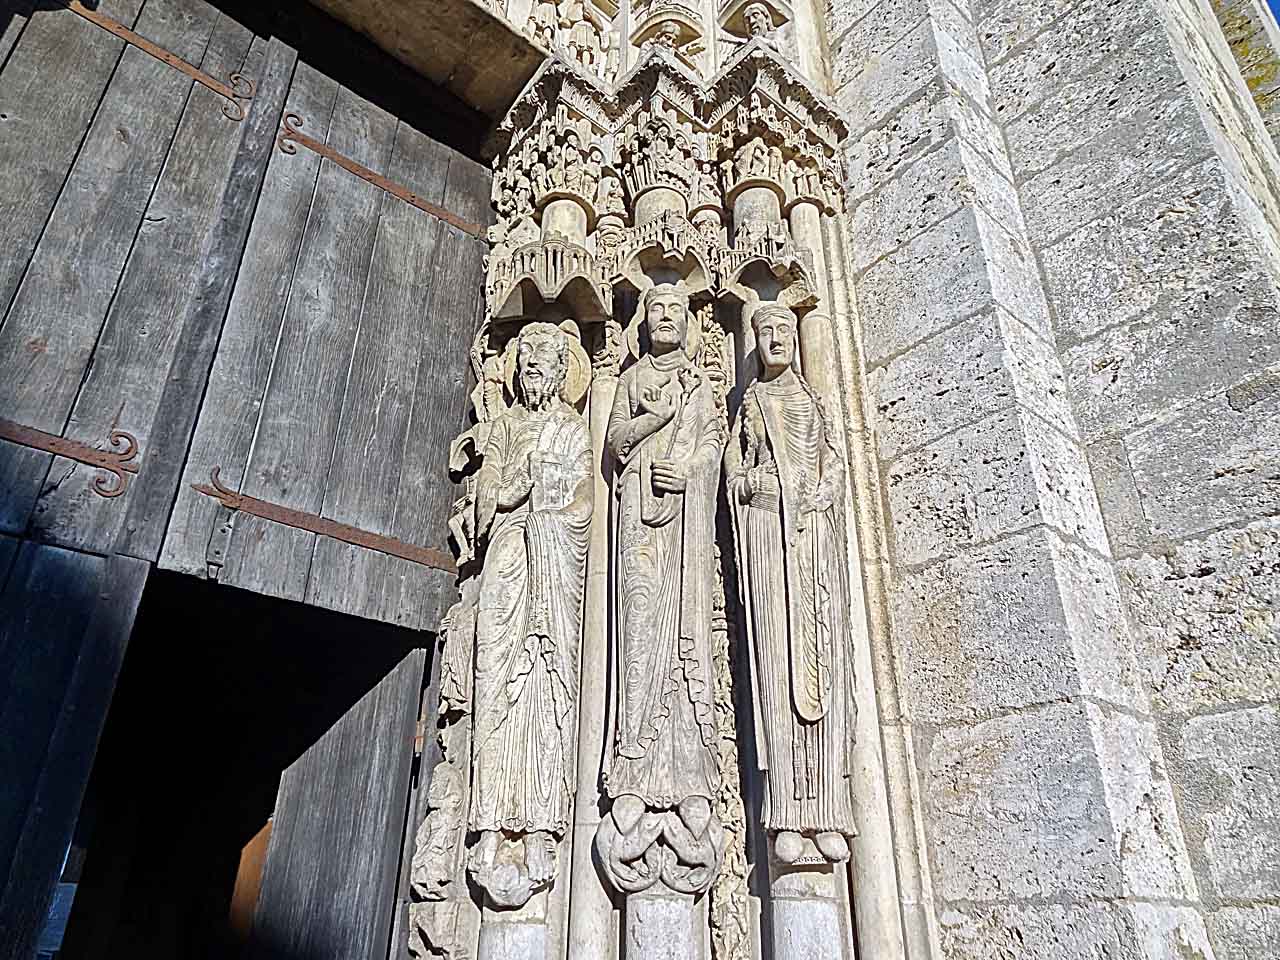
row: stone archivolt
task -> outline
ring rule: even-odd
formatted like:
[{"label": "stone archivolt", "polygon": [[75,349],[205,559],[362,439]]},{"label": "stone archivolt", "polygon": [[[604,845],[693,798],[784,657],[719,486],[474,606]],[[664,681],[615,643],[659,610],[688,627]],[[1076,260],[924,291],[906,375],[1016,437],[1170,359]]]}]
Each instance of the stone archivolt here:
[{"label": "stone archivolt", "polygon": [[[490,232],[485,322],[472,347],[473,423],[454,443],[450,464],[462,489],[451,524],[459,556],[459,597],[443,628],[438,754],[414,855],[412,920],[414,956],[618,958],[609,934],[611,902],[624,906],[623,957],[640,960],[684,942],[689,957],[700,957],[709,932],[716,960],[751,956],[752,927],[747,902],[747,822],[737,744],[734,661],[753,647],[733,641],[721,560],[732,549],[721,470],[722,454],[751,382],[771,368],[755,359],[752,316],[771,315],[793,338],[786,363],[797,365],[794,337],[826,300],[819,222],[843,207],[835,150],[845,131],[835,111],[779,58],[774,31],[790,12],[782,4],[722,4],[721,27],[743,32],[739,48],[710,80],[698,76],[678,3],[658,0],[634,11],[640,59],[617,83],[606,82],[596,60],[573,53],[544,64],[496,131],[493,200],[499,219]],[[533,414],[515,370],[533,334],[567,343],[558,412]],[[836,809],[836,820],[786,820],[787,846],[778,862],[809,862],[793,844],[823,838],[808,860],[840,859],[848,802],[812,795],[803,811]],[[551,472],[579,492],[539,493],[522,457],[553,437],[573,435],[552,452],[565,463],[588,452],[609,496],[588,497],[587,480],[562,464]],[[764,639],[787,647],[786,584],[744,584],[743,607],[756,623],[784,624]],[[807,790],[845,790],[848,769],[816,743],[798,747]],[[792,449],[814,476],[829,478],[822,503],[831,504],[841,472],[807,432]],[[606,687],[581,683],[608,700],[607,712],[577,703],[577,663],[612,663]],[[524,598],[586,593],[582,630],[569,603],[549,629]],[[827,672],[813,680],[823,697],[821,717],[843,717],[851,681],[828,685]],[[496,668],[508,647],[523,677],[547,680],[531,700]],[[814,720],[797,700],[794,717],[769,736],[773,764],[791,732]],[[825,539],[823,549],[787,576],[808,576],[839,552]],[[799,621],[828,645],[846,641],[820,616]],[[528,732],[506,726],[500,702],[529,717]],[[476,730],[502,742],[501,756],[477,753]],[[602,813],[591,845],[569,825]],[[773,566],[738,549],[733,568],[752,563],[758,579]],[[535,4],[531,22],[549,27],[554,4]],[[505,774],[524,786],[485,798]],[[577,812],[567,812],[576,749]],[[535,415],[563,425],[561,433],[531,425]],[[503,510],[526,511],[529,520],[503,521]],[[806,385],[792,406],[818,400]],[[560,520],[538,519],[553,501]],[[506,531],[498,552],[490,529]]]}]

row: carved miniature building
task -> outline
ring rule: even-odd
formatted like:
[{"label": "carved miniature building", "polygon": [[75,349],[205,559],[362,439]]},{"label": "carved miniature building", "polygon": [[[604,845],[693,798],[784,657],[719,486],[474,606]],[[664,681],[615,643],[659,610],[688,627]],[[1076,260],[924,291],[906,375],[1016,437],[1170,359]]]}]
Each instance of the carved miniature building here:
[{"label": "carved miniature building", "polygon": [[1270,960],[1280,949],[1280,275],[1280,172],[1273,77],[1280,31],[1264,6],[1191,0],[1030,4],[1017,0],[443,0],[298,0],[266,7],[233,0],[79,0],[17,7],[0,22],[0,790],[0,958],[241,957],[257,960],[977,960],[981,958]]}]

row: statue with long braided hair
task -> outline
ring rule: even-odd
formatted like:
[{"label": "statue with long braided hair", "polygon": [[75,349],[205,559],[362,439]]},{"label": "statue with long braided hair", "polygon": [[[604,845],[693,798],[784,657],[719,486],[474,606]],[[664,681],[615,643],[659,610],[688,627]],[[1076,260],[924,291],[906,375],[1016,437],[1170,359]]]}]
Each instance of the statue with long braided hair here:
[{"label": "statue with long braided hair", "polygon": [[747,615],[759,759],[767,782],[763,818],[779,861],[795,863],[811,839],[822,857],[833,862],[849,858],[848,838],[856,834],[850,776],[855,714],[848,584],[841,513],[844,476],[830,424],[819,398],[795,368],[797,317],[788,307],[765,302],[751,316],[762,371],[746,389],[725,453],[725,474],[737,545],[740,587]]}]

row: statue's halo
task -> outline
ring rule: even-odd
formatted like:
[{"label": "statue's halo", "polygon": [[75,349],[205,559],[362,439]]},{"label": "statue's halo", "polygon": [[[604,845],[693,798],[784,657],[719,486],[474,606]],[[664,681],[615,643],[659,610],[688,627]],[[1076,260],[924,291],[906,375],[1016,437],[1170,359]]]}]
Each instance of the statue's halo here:
[{"label": "statue's halo", "polygon": [[[569,332],[562,332],[568,344],[568,368],[564,384],[561,391],[561,397],[572,406],[579,409],[591,382],[592,370],[589,358],[578,337]],[[518,336],[512,338],[505,349],[503,357],[505,382],[509,395],[515,397],[515,383]]]}]

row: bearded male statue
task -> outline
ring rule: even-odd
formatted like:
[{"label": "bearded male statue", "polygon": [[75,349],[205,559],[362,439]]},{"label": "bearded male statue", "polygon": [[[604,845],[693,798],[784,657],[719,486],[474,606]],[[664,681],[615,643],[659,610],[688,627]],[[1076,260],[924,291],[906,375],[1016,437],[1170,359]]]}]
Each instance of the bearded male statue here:
[{"label": "bearded male statue", "polygon": [[660,284],[646,291],[642,303],[649,350],[621,375],[605,441],[616,460],[612,630],[615,670],[611,702],[614,740],[604,779],[612,806],[597,835],[597,849],[610,880],[623,892],[637,893],[661,880],[678,893],[699,894],[714,880],[722,851],[722,828],[711,809],[719,784],[712,699],[713,685],[711,618],[715,509],[723,435],[709,382],[697,371],[686,350],[690,323],[688,297],[677,285]]},{"label": "bearded male statue", "polygon": [[765,303],[751,316],[763,373],[746,388],[725,454],[725,473],[737,544],[739,579],[747,614],[759,759],[767,784],[763,810],[764,828],[774,839],[774,854],[783,864],[796,862],[808,838],[828,862],[848,859],[848,838],[856,834],[850,776],[855,717],[848,582],[840,512],[843,490],[843,466],[833,442],[832,426],[818,397],[794,368],[797,320],[793,312],[781,304]]},{"label": "bearded male statue", "polygon": [[593,500],[591,444],[587,422],[562,397],[574,345],[559,327],[538,321],[521,330],[515,351],[514,406],[491,424],[476,485],[476,534],[489,537],[480,580],[476,630],[472,793],[468,827],[480,835],[468,861],[473,878],[496,906],[517,907],[554,878],[559,840],[568,828],[571,800],[576,783],[577,682],[585,567]]}]

